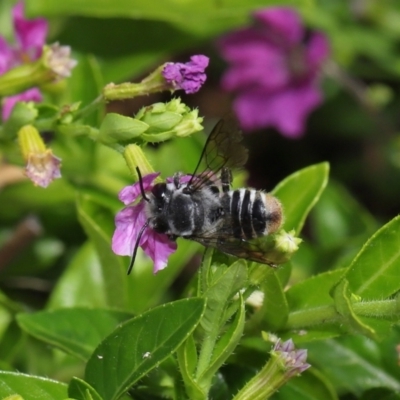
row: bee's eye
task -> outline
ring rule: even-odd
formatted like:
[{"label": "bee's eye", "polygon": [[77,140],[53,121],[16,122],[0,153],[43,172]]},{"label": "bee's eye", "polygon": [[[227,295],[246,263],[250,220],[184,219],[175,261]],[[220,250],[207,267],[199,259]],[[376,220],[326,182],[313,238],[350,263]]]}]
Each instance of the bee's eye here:
[{"label": "bee's eye", "polygon": [[152,194],[158,199],[162,198],[165,196],[166,188],[166,184],[164,183],[157,183],[152,189]]}]

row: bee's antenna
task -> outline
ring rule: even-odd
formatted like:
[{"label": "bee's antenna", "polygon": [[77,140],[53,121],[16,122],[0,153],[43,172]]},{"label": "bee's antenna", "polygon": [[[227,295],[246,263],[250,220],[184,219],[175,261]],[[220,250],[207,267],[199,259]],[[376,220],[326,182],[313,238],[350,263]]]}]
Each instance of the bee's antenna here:
[{"label": "bee's antenna", "polygon": [[[146,196],[143,185],[143,181],[141,173],[139,167],[136,167],[136,170],[138,174],[139,179],[139,183],[142,197],[145,201],[149,202],[150,201],[148,197]],[[129,272],[128,273],[129,275]]]},{"label": "bee's antenna", "polygon": [[130,274],[134,264],[137,252],[139,245],[140,240],[145,230],[148,226],[150,221],[150,219],[148,219],[139,232],[134,248],[131,259],[128,269],[127,274],[128,275]]}]

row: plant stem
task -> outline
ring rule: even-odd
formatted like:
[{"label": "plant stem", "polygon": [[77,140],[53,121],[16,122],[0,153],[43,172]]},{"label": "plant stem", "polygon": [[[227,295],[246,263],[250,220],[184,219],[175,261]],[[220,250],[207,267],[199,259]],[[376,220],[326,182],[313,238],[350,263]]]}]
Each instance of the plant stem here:
[{"label": "plant stem", "polygon": [[[342,316],[338,313],[333,305],[323,306],[301,310],[290,313],[285,329],[298,329],[328,323],[340,322],[342,320]],[[364,316],[389,319],[396,315],[400,315],[400,307],[399,303],[396,299],[394,300],[371,301],[369,302],[363,301],[352,304],[353,311],[358,316]]]}]

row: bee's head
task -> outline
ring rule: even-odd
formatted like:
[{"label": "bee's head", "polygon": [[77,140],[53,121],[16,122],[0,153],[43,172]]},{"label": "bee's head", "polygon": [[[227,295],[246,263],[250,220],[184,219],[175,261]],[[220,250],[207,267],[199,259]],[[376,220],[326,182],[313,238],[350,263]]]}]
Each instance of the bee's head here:
[{"label": "bee's head", "polygon": [[151,228],[161,233],[165,233],[168,229],[168,224],[166,216],[165,207],[169,199],[169,191],[166,183],[158,183],[154,185],[151,191],[151,195],[147,204],[147,215],[151,218],[150,223]]}]

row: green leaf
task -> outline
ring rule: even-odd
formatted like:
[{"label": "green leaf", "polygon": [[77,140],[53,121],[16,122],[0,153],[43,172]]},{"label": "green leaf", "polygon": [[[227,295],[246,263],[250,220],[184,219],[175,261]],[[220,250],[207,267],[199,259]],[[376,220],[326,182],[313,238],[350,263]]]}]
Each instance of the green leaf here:
[{"label": "green leaf", "polygon": [[286,178],[276,186],[272,193],[281,201],[283,207],[284,217],[283,229],[287,231],[294,229],[297,234],[301,231],[305,220],[308,214],[321,195],[328,181],[329,167],[329,163],[320,163],[303,169],[294,173]]},{"label": "green leaf", "polygon": [[376,334],[374,330],[369,326],[361,321],[354,312],[352,307],[351,296],[348,283],[346,279],[343,279],[340,283],[335,286],[332,292],[333,297],[335,302],[335,307],[339,314],[344,318],[341,327],[347,329],[351,332],[366,335],[372,339],[376,339]]},{"label": "green leaf", "polygon": [[[205,332],[204,339],[201,346],[196,374],[196,380],[203,389],[207,391],[211,384],[210,378],[207,374],[206,379],[200,379],[208,369],[212,360],[218,338],[221,334],[221,331],[230,315],[228,308],[233,297],[240,289],[244,288],[247,280],[247,263],[243,260],[238,260],[225,270],[220,267],[215,270],[216,280],[209,276],[208,279],[212,282],[210,287],[205,292],[203,296],[206,301],[206,310],[204,316],[201,321],[201,325]],[[209,251],[204,259],[202,269],[207,271],[202,271],[203,279],[212,272],[206,269],[211,258],[212,251]],[[203,282],[203,289],[207,286]],[[219,272],[220,270],[225,272]]]},{"label": "green leaf", "polygon": [[[320,341],[307,344],[308,350],[308,362],[314,366],[318,367],[331,381],[336,387],[338,392],[350,392],[356,395],[360,395],[364,391],[370,388],[379,387],[384,387],[396,391],[400,391],[400,382],[381,368],[379,364],[379,360],[374,356],[371,357],[371,351],[374,346],[372,341],[361,336],[356,336],[332,340]],[[367,341],[363,350],[357,344]]]},{"label": "green leaf", "polygon": [[240,294],[239,301],[240,301],[238,310],[234,319],[228,328],[223,334],[216,344],[208,367],[198,378],[199,383],[200,381],[210,382],[217,373],[219,369],[225,362],[232,353],[238,344],[242,336],[245,322],[245,304],[242,296]]},{"label": "green leaf", "polygon": [[87,364],[85,375],[86,381],[97,390],[102,397],[109,400],[116,400],[126,392],[135,382],[161,363],[184,342],[200,321],[204,311],[204,300],[197,298],[190,298],[162,305],[147,312],[121,325],[97,347]]},{"label": "green leaf", "polygon": [[246,330],[259,332],[261,330],[276,331],[283,327],[287,322],[289,311],[288,303],[280,281],[275,271],[272,268],[269,275],[261,286],[261,289],[264,295],[264,299],[261,307],[256,311],[254,313],[246,326]]},{"label": "green leaf", "polygon": [[108,305],[106,293],[107,286],[102,271],[102,267],[96,252],[94,246],[91,242],[85,242],[71,260],[66,270],[57,283],[51,294],[47,307],[49,309],[80,306],[106,308]]},{"label": "green leaf", "polygon": [[211,285],[204,294],[207,304],[205,313],[201,323],[202,328],[209,334],[216,329],[220,329],[226,321],[221,319],[227,306],[227,302],[231,299],[234,294],[244,287],[247,279],[247,263],[243,260],[239,260],[234,263],[222,274]]},{"label": "green leaf", "polygon": [[197,363],[197,350],[195,342],[192,335],[191,335],[177,351],[177,356],[180,370],[187,394],[189,398],[194,400],[198,399],[202,399],[206,397],[205,391],[198,385],[194,378],[194,374]]},{"label": "green leaf", "polygon": [[104,283],[107,306],[124,309],[129,309],[128,280],[126,276],[126,270],[121,258],[114,254],[111,248],[111,236],[114,229],[114,225],[113,216],[109,210],[102,206],[94,195],[90,194],[79,194],[77,200],[78,217],[85,231],[94,244],[100,259],[102,279]]},{"label": "green leaf", "polygon": [[68,397],[66,384],[45,378],[27,375],[20,373],[0,371],[0,398],[4,398],[9,396],[18,394],[25,400],[34,400],[38,399],[43,400],[64,400]]},{"label": "green leaf", "polygon": [[400,249],[399,245],[400,239],[400,215],[392,220],[375,233],[366,243],[348,268],[345,277],[349,282],[350,290],[355,294],[360,296],[365,299],[385,299],[400,290],[400,279],[396,279],[400,274]]},{"label": "green leaf", "polygon": [[51,311],[43,311],[32,314],[17,314],[17,320],[21,328],[31,335],[38,339],[50,344],[85,361],[89,358],[96,347],[101,341],[115,329],[118,324],[132,317],[131,314],[116,311],[95,309],[74,308],[72,309],[62,309]]},{"label": "green leaf", "polygon": [[90,386],[87,382],[75,377],[73,377],[68,387],[68,395],[72,398],[78,400],[102,400],[102,397],[96,392],[94,388]]},{"label": "green leaf", "polygon": [[[27,8],[28,15],[52,16],[77,15],[94,16],[100,18],[121,17],[139,19],[150,19],[161,20],[181,25],[190,30],[213,32],[245,22],[250,12],[255,9],[275,4],[272,0],[250,0],[245,3],[236,1],[225,3],[217,3],[213,0],[177,2],[172,0],[156,1],[150,4],[144,0],[136,0],[134,8],[129,0],[119,0],[98,2],[97,0],[87,0],[83,2],[72,0],[68,2],[51,2],[44,0],[29,0]],[[299,0],[285,0],[279,4],[301,4],[306,2]]]},{"label": "green leaf", "polygon": [[377,225],[372,216],[356,200],[347,190],[336,182],[330,181],[310,215],[314,233],[319,245],[326,247],[338,246],[342,246],[349,243],[349,239],[358,236],[363,236],[374,233]]},{"label": "green leaf", "polygon": [[335,284],[343,277],[345,270],[341,269],[342,270],[329,271],[319,274],[291,286],[286,292],[286,296],[289,306],[290,312],[306,309],[310,309],[325,305],[329,305],[333,304],[332,298],[330,295],[330,291]]}]

